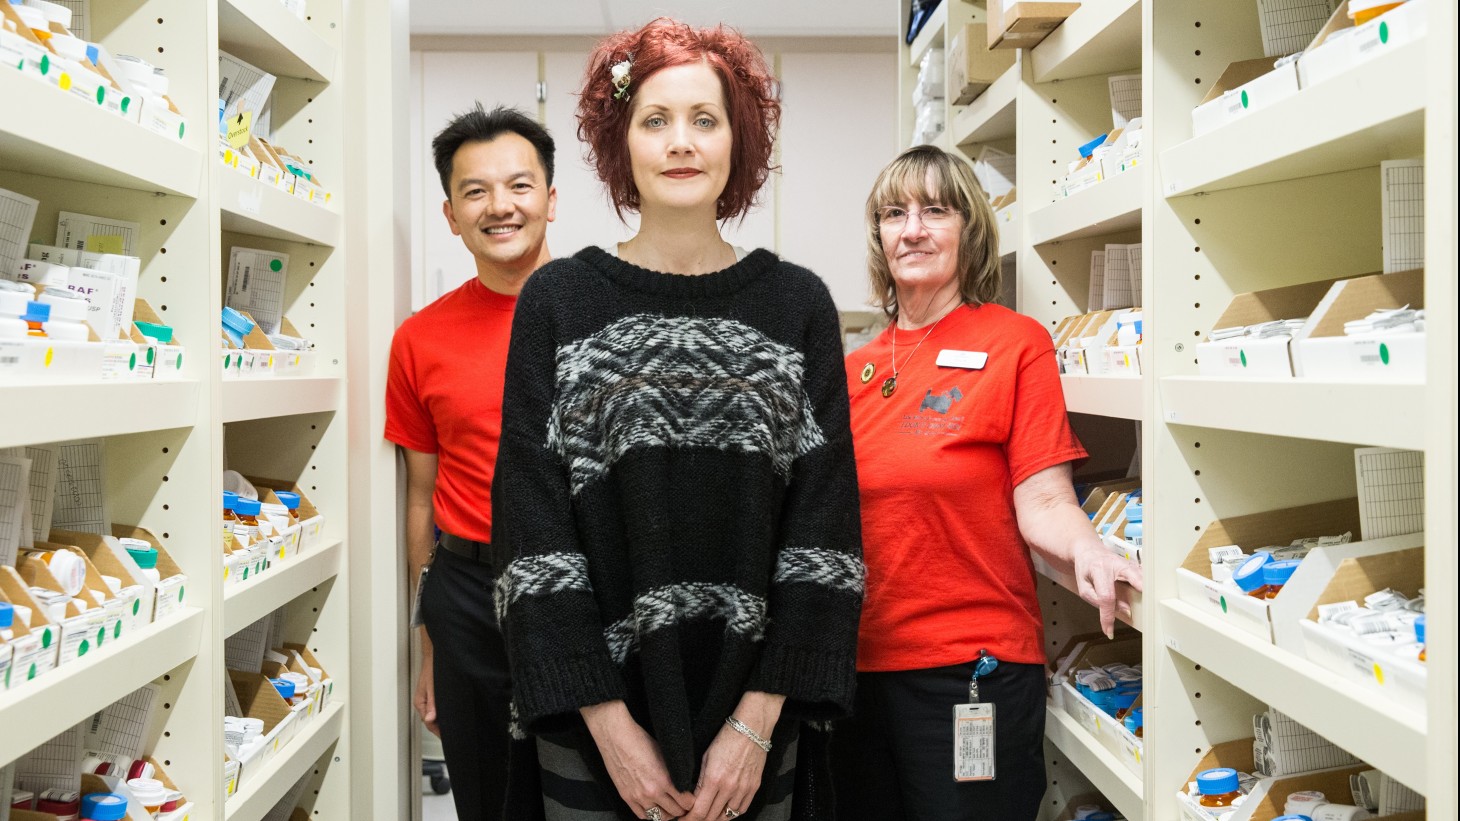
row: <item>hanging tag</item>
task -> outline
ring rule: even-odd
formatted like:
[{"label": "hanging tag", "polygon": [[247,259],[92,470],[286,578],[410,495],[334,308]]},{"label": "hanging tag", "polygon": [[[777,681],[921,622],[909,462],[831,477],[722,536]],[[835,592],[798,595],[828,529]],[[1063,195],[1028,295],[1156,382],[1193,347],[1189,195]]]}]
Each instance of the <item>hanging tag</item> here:
[{"label": "hanging tag", "polygon": [[410,628],[416,628],[424,625],[422,613],[422,595],[426,579],[430,571],[431,567],[428,563],[422,570],[419,577],[410,621]]},{"label": "hanging tag", "polygon": [[957,782],[976,781],[990,781],[995,779],[995,704],[972,703],[954,706],[954,777]]}]

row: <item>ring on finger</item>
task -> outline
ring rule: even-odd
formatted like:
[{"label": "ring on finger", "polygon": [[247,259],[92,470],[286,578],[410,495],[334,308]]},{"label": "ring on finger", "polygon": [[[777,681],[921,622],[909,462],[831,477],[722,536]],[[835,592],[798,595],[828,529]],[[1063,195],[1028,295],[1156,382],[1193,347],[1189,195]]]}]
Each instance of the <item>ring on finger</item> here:
[{"label": "ring on finger", "polygon": [[663,821],[663,811],[657,806],[649,806],[646,811],[646,817],[647,821]]},{"label": "ring on finger", "polygon": [[738,817],[741,813],[732,808],[727,806],[724,811],[724,817],[728,819],[733,819]]}]

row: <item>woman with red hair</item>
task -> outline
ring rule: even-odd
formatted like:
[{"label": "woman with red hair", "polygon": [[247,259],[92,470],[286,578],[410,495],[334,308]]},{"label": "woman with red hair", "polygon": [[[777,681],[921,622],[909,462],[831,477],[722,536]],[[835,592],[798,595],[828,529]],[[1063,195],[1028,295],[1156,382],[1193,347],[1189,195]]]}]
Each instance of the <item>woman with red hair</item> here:
[{"label": "woman with red hair", "polygon": [[579,132],[618,212],[640,214],[640,230],[630,241],[550,262],[533,275],[519,297],[506,373],[501,445],[493,491],[494,542],[507,563],[498,582],[521,728],[534,736],[542,775],[541,810],[549,820],[826,818],[825,743],[813,726],[847,714],[853,696],[857,626],[864,581],[857,491],[837,311],[819,278],[763,249],[747,253],[720,238],[719,222],[743,218],[768,175],[779,106],[764,58],[747,39],[727,28],[699,29],[662,19],[602,41],[589,60],[579,105]]}]

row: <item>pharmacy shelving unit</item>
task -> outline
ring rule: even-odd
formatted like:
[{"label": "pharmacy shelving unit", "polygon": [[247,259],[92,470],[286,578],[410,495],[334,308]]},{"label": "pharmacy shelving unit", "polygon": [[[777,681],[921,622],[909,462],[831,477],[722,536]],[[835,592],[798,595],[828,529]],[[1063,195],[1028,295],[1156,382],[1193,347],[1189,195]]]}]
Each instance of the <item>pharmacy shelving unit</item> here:
[{"label": "pharmacy shelving unit", "polygon": [[[43,242],[61,209],[112,216],[140,223],[140,292],[184,342],[183,378],[175,381],[3,387],[0,448],[97,437],[105,441],[107,499],[113,522],[142,525],[157,534],[189,577],[185,609],[0,697],[0,767],[150,681],[160,685],[166,718],[150,748],[195,805],[193,818],[261,819],[302,776],[312,780],[299,804],[313,818],[410,817],[408,767],[400,754],[405,716],[402,574],[397,566],[394,457],[379,437],[388,332],[400,319],[395,271],[406,270],[393,209],[404,181],[404,121],[389,114],[403,94],[405,7],[391,0],[310,0],[303,20],[275,0],[133,0],[90,4],[91,36],[113,53],[138,55],[167,69],[171,97],[188,120],[182,140],[155,135],[18,72],[1,70],[0,186],[40,200],[35,237]],[[287,613],[283,637],[306,644],[331,672],[333,704],[230,798],[222,778],[223,639],[280,607]],[[320,353],[313,375],[291,379],[222,379],[218,324],[229,250],[237,244],[290,253],[285,312]],[[217,539],[223,468],[296,482],[328,519],[321,544],[245,583],[225,586]],[[272,107],[275,141],[308,159],[333,196],[327,208],[304,202],[222,166],[214,144],[220,48],[278,76]]]},{"label": "pharmacy shelving unit", "polygon": [[[1064,377],[1065,398],[1081,436],[1098,455],[1106,434],[1136,421],[1146,499],[1145,593],[1128,623],[1142,632],[1145,673],[1145,754],[1141,778],[1134,778],[1076,723],[1052,709],[1047,724],[1050,781],[1045,814],[1054,818],[1069,797],[1093,788],[1129,817],[1163,821],[1180,815],[1175,797],[1200,755],[1214,743],[1251,736],[1250,716],[1273,706],[1428,797],[1431,818],[1452,818],[1456,804],[1456,656],[1456,271],[1456,12],[1453,4],[1430,2],[1427,36],[1212,133],[1192,138],[1191,111],[1230,62],[1262,55],[1256,0],[1215,4],[1198,0],[1090,0],[970,105],[950,108],[943,145],[972,159],[985,144],[1018,156],[1018,218],[1001,223],[1001,252],[1017,256],[1018,308],[1052,329],[1061,318],[1086,311],[1089,252],[1108,242],[1142,242],[1143,377]],[[1178,597],[1176,572],[1202,529],[1215,519],[1355,495],[1354,448],[1364,445],[1423,450],[1426,468],[1425,570],[1429,627],[1427,716],[1346,685],[1307,658],[1236,632]],[[1380,270],[1380,161],[1417,157],[1426,159],[1426,305],[1429,360],[1427,380],[1409,383],[1223,379],[1198,375],[1193,352],[1234,294]],[[1141,167],[1057,202],[1049,191],[1080,144],[1110,128],[1108,76],[1141,73],[1146,144]],[[1039,590],[1051,649],[1092,626],[1091,610],[1073,595],[1069,575],[1043,567]],[[982,4],[947,0],[913,47],[903,46],[901,137],[910,138],[917,50],[940,42],[949,20],[982,19]]]}]

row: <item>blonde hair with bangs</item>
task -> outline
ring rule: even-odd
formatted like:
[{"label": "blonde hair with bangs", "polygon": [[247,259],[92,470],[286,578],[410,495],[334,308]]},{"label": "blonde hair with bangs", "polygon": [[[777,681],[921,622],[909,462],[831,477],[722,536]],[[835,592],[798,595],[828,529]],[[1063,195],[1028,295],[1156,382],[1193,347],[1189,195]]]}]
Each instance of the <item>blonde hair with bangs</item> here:
[{"label": "blonde hair with bangs", "polygon": [[994,214],[987,197],[976,180],[968,163],[934,146],[922,145],[905,150],[880,173],[866,202],[867,254],[872,300],[892,319],[899,313],[896,289],[882,246],[877,214],[879,208],[890,205],[901,206],[909,202],[944,205],[958,211],[965,220],[958,237],[957,274],[963,303],[977,305],[995,301],[1001,293],[1002,267],[998,252],[999,240]]}]

